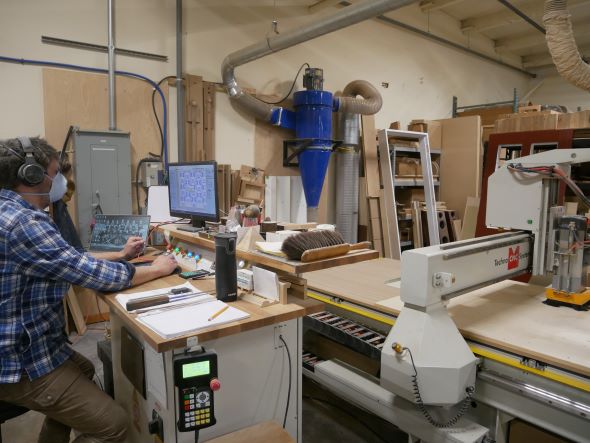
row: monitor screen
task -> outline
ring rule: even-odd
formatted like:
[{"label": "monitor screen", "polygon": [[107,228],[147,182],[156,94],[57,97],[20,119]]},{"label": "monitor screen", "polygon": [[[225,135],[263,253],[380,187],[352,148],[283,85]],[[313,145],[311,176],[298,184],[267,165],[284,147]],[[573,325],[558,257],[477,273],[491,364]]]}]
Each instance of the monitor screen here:
[{"label": "monitor screen", "polygon": [[209,221],[218,221],[217,182],[217,166],[216,162],[210,161],[208,162],[178,163],[170,163],[168,171],[170,211],[170,215],[179,217],[188,216]]},{"label": "monitor screen", "polygon": [[115,215],[97,214],[95,217],[95,223],[92,231],[89,248],[90,251],[120,251],[125,245],[129,237],[134,236],[141,237],[146,243],[150,224],[150,216],[126,215]]}]

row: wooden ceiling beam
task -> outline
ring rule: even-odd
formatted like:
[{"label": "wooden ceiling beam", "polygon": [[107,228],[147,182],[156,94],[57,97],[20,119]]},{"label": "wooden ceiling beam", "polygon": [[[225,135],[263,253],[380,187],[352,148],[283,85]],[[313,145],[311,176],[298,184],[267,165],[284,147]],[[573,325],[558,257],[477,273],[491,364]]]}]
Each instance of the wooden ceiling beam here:
[{"label": "wooden ceiling beam", "polygon": [[[497,28],[525,21],[513,12],[506,9],[497,12],[475,17],[468,18],[461,21],[461,29],[463,32],[474,31],[482,33]],[[536,0],[532,0],[520,5],[519,3],[518,8],[533,18],[537,18],[540,25],[542,25],[541,17],[543,13],[543,3]],[[568,10],[584,4],[590,4],[590,0],[568,0]]]},{"label": "wooden ceiling beam", "polygon": [[[533,68],[538,68],[553,65],[553,61],[551,55],[546,52],[542,53],[539,53],[527,55],[522,57],[522,61],[523,65],[526,69]],[[579,47],[579,52],[584,56],[590,56],[590,44]]]},{"label": "wooden ceiling beam", "polygon": [[422,12],[436,11],[459,3],[465,0],[422,0],[419,5]]},{"label": "wooden ceiling beam", "polygon": [[[539,46],[546,46],[545,38],[542,34],[535,32],[519,37],[506,37],[496,40],[495,41],[495,50],[499,52],[516,51]],[[573,26],[574,30],[578,30],[575,34],[575,38],[579,45],[584,45],[590,36],[590,29],[584,26],[583,22],[578,24],[574,23]]]},{"label": "wooden ceiling beam", "polygon": [[319,12],[327,8],[337,6],[340,2],[342,0],[319,0],[318,2],[313,4],[308,7],[308,12],[312,14],[315,13]]}]

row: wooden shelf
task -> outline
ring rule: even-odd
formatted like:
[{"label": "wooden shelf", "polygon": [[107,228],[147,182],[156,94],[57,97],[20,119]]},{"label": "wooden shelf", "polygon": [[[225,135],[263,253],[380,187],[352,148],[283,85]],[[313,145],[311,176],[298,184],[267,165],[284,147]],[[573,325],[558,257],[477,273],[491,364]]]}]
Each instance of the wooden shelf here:
[{"label": "wooden shelf", "polygon": [[[260,265],[273,271],[279,271],[297,275],[305,272],[309,272],[374,259],[379,257],[378,251],[372,250],[366,250],[354,251],[342,256],[305,263],[298,261],[293,261],[259,252],[253,251],[243,251],[238,249],[236,254],[238,258]],[[206,249],[213,250],[215,249],[213,238],[205,238],[201,237],[197,234],[178,230],[176,225],[171,224],[156,228],[161,231],[168,231],[172,237],[195,245]]]},{"label": "wooden shelf", "polygon": [[[416,148],[405,146],[396,146],[393,144],[394,145],[390,145],[390,150],[394,150],[397,152],[404,152],[420,154],[418,148]],[[439,149],[430,149],[430,154],[435,154],[439,155],[441,154],[441,150]]]},{"label": "wooden shelf", "polygon": [[[411,186],[424,186],[424,182],[423,179],[403,178],[394,178],[394,186],[398,187]],[[439,180],[433,180],[433,185],[435,186],[439,186],[440,184]]]}]

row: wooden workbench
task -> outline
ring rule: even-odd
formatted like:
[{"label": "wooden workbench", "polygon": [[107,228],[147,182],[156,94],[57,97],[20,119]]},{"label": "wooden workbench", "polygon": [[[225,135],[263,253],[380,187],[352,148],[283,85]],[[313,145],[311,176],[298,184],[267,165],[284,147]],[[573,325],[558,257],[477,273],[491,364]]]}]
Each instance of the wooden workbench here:
[{"label": "wooden workbench", "polygon": [[[137,315],[128,313],[115,298],[116,294],[102,296],[111,309],[118,315],[127,326],[138,333],[159,353],[177,348],[184,348],[187,344],[187,339],[195,337],[199,343],[206,341],[219,338],[294,319],[321,310],[321,304],[309,299],[305,300],[290,298],[288,304],[277,304],[265,307],[260,307],[248,302],[239,300],[231,303],[231,305],[250,314],[249,318],[200,330],[186,335],[169,339],[165,339],[135,319]],[[187,281],[175,275],[172,275],[149,282],[122,292],[127,294],[165,288],[182,284]],[[212,292],[215,288],[215,279],[206,279],[193,282],[200,290]]]},{"label": "wooden workbench", "polygon": [[[237,258],[245,260],[252,263],[261,265],[273,271],[280,271],[296,275],[306,272],[316,271],[333,267],[375,259],[380,255],[376,250],[366,250],[352,251],[346,255],[305,263],[271,255],[255,251],[245,251],[237,249]],[[210,250],[214,250],[215,248],[213,237],[208,238],[202,237],[197,234],[176,229],[181,225],[170,224],[156,228],[162,232],[167,232],[175,239],[187,242],[199,247]]]},{"label": "wooden workbench", "polygon": [[[556,308],[541,303],[545,298],[543,287],[507,280],[452,299],[448,306],[449,312],[463,336],[467,339],[550,364],[585,376],[590,377],[590,311],[581,312],[565,307]],[[400,289],[385,284],[400,277],[400,262],[389,259],[379,259],[305,274],[309,290],[337,297],[385,313],[397,316],[403,305],[399,297]]]}]

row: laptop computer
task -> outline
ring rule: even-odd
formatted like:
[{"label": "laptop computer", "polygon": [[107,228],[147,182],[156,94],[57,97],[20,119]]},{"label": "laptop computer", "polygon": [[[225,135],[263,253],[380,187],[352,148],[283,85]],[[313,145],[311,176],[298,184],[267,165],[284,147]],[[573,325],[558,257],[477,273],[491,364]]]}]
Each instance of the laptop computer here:
[{"label": "laptop computer", "polygon": [[141,237],[147,244],[147,240],[150,224],[150,216],[128,215],[115,215],[97,214],[95,217],[95,224],[91,236],[89,250],[98,252],[111,251],[119,251],[124,247],[128,238],[132,236],[136,236]]}]

